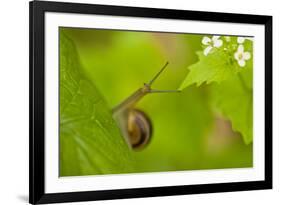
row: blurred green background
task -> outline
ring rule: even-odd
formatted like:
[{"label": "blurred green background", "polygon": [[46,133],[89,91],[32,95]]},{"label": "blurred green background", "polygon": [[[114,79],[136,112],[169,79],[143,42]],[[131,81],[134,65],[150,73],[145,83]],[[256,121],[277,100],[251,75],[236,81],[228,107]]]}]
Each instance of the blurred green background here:
[{"label": "blurred green background", "polygon": [[[166,93],[147,95],[137,104],[137,108],[141,109],[147,113],[153,124],[153,134],[151,142],[143,151],[132,151],[137,167],[137,172],[169,171],[183,170],[251,167],[253,163],[252,152],[252,143],[248,145],[244,144],[241,135],[232,131],[230,122],[222,117],[212,106],[207,85],[198,86],[190,86],[178,94]],[[197,61],[196,51],[202,50],[201,43],[202,35],[124,31],[89,29],[71,28],[60,28],[73,41],[77,49],[85,74],[96,86],[104,97],[110,108],[114,107],[152,78],[168,60],[169,64],[165,71],[153,85],[154,89],[177,89],[189,72],[187,67]]]}]

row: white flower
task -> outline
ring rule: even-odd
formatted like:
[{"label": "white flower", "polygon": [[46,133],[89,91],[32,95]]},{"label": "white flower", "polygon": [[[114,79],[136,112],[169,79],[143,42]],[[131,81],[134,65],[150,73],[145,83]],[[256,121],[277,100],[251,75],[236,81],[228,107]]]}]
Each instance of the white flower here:
[{"label": "white flower", "polygon": [[239,45],[237,51],[235,52],[234,57],[237,61],[240,67],[244,67],[246,64],[246,60],[249,60],[251,58],[251,54],[250,53],[246,51],[245,53],[244,51],[244,47],[243,45]]},{"label": "white flower", "polygon": [[245,40],[245,38],[243,37],[239,37],[238,36],[237,41],[239,44],[243,44]]},{"label": "white flower", "polygon": [[249,37],[237,37],[237,40],[238,44],[243,44],[246,39],[252,41],[253,41],[253,38]]},{"label": "white flower", "polygon": [[221,37],[219,36],[213,36],[212,39],[208,37],[204,36],[206,37],[203,37],[202,42],[202,44],[207,46],[204,50],[204,55],[207,56],[214,47],[218,48],[222,46],[223,45],[223,41],[219,39]]}]

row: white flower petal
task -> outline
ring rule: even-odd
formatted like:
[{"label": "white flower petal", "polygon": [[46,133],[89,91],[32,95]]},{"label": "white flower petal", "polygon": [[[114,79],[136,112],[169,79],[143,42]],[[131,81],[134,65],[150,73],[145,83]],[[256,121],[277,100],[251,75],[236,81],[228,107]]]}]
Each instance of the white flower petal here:
[{"label": "white flower petal", "polygon": [[209,45],[211,41],[212,40],[208,37],[204,36],[202,40],[202,44],[205,45]]},{"label": "white flower petal", "polygon": [[249,60],[251,58],[251,54],[248,52],[244,52],[243,55],[243,59],[245,60]]},{"label": "white flower petal", "polygon": [[238,62],[239,60],[239,58],[240,52],[235,52],[234,57]]},{"label": "white flower petal", "polygon": [[213,46],[218,48],[222,46],[223,45],[223,41],[221,40],[215,40],[213,45],[215,45]]},{"label": "white flower petal", "polygon": [[243,45],[239,45],[237,51],[238,52],[243,53],[244,51],[244,46]]},{"label": "white flower petal", "polygon": [[246,63],[244,59],[240,59],[242,60],[238,60],[238,63],[240,67],[244,67]]},{"label": "white flower petal", "polygon": [[237,40],[238,43],[240,44],[244,43],[245,39],[244,37],[238,37]]},{"label": "white flower petal", "polygon": [[212,46],[209,46],[205,48],[204,51],[204,55],[207,56],[212,49]]},{"label": "white flower petal", "polygon": [[214,42],[218,40],[219,40],[220,36],[216,36],[216,35],[212,37],[212,41]]}]

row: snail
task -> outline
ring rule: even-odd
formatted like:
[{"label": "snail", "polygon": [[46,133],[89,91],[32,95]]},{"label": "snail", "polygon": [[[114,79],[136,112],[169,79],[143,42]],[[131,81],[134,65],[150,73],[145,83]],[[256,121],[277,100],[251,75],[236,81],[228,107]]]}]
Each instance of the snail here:
[{"label": "snail", "polygon": [[135,108],[136,104],[146,95],[152,93],[160,93],[177,92],[181,92],[178,90],[156,90],[151,88],[151,86],[154,82],[164,70],[168,66],[168,61],[149,83],[144,83],[143,87],[139,88],[132,94],[112,110],[113,116],[117,123],[125,140],[130,148],[134,150],[141,150],[146,147],[149,143],[151,139],[152,133],[152,124],[149,116],[144,112],[139,109]]}]

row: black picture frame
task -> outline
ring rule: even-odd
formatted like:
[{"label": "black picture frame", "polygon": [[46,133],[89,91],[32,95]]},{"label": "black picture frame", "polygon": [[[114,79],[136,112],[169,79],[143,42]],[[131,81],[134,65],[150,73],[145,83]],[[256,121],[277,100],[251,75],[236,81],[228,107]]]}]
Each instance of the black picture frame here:
[{"label": "black picture frame", "polygon": [[[268,189],[272,188],[272,16],[238,14],[207,12],[178,10],[113,6],[86,4],[38,1],[33,1],[29,3],[30,21],[29,23],[30,27],[29,35],[30,49],[30,109],[29,107],[30,137],[29,149],[30,155],[29,159],[30,163],[29,168],[29,203],[34,204],[82,201],[116,199],[176,195],[206,193]],[[45,174],[44,155],[45,151],[44,144],[44,138],[45,128],[44,124],[45,114],[45,95],[44,66],[45,62],[44,55],[45,12],[55,12],[85,14],[92,14],[118,16],[144,17],[170,19],[194,20],[216,22],[259,24],[265,26],[265,97],[265,180],[261,181],[253,181],[229,183],[190,185],[159,187],[127,189],[99,191],[86,191],[66,193],[45,193]]]}]

